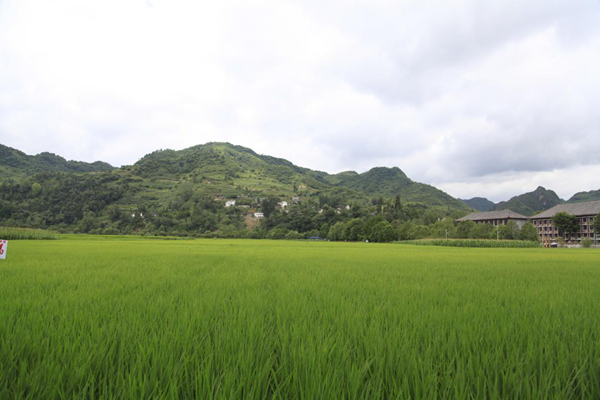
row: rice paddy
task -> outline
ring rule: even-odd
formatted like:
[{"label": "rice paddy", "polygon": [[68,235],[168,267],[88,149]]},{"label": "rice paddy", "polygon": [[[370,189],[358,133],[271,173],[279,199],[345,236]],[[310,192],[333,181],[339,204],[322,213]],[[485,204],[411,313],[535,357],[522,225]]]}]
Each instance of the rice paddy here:
[{"label": "rice paddy", "polygon": [[110,238],[68,238],[58,241],[14,241],[7,259],[0,262],[0,398],[288,398],[473,398],[600,398],[600,252],[592,249],[504,249],[407,246],[384,244],[232,240],[172,241]]}]

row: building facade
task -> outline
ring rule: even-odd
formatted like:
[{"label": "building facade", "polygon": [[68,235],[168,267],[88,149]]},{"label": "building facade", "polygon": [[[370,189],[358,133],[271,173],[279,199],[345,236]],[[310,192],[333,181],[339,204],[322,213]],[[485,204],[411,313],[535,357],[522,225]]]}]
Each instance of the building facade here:
[{"label": "building facade", "polygon": [[593,220],[600,212],[600,201],[576,203],[558,205],[548,210],[542,212],[529,218],[538,232],[540,239],[543,243],[554,241],[559,237],[558,229],[552,224],[552,217],[559,212],[564,212],[576,216],[579,221],[579,231],[571,234],[565,234],[563,238],[567,244],[578,244],[585,238],[595,239],[595,233],[592,224]]}]

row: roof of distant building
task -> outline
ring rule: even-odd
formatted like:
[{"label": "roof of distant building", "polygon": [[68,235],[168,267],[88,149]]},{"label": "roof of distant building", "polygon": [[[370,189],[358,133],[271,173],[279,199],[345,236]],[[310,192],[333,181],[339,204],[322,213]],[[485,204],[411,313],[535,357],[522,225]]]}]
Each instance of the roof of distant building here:
[{"label": "roof of distant building", "polygon": [[595,215],[600,213],[600,201],[592,201],[594,202],[571,203],[565,204],[561,204],[540,213],[531,217],[531,219],[550,218],[554,216],[557,212],[565,212],[572,215],[578,216]]},{"label": "roof of distant building", "polygon": [[510,210],[499,210],[501,211],[478,212],[470,214],[464,217],[456,220],[459,222],[468,221],[497,220],[509,219],[522,220],[526,220],[529,218],[525,216]]}]

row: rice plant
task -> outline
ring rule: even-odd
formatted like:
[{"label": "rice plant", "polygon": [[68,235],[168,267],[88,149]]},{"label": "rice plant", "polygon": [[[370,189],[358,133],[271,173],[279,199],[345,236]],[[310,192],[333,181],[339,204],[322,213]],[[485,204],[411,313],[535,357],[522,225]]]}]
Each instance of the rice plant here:
[{"label": "rice plant", "polygon": [[11,258],[0,262],[0,398],[282,398],[286,399],[377,398],[539,398],[600,398],[600,271],[596,251],[556,252],[540,249],[471,249],[377,244],[232,240],[153,241],[141,240],[79,240],[17,241],[11,245]]}]

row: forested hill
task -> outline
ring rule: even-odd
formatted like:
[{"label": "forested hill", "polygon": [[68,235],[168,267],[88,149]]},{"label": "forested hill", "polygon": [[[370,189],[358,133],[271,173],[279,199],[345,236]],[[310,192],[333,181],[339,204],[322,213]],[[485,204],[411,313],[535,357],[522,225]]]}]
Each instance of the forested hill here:
[{"label": "forested hill", "polygon": [[[7,157],[2,157],[2,168],[11,168],[10,179],[0,180],[0,225],[51,228],[66,232],[128,233],[243,236],[260,229],[262,237],[273,230],[297,232],[302,235],[317,236],[327,227],[355,219],[398,225],[402,223],[431,224],[445,219],[450,222],[470,211],[469,207],[434,187],[411,181],[399,168],[375,168],[363,174],[349,172],[333,175],[297,166],[286,160],[258,154],[250,149],[225,143],[210,143],[179,150],[159,150],[145,156],[132,165],[114,169],[104,163],[87,164],[71,162],[54,155],[28,156],[18,151],[3,147]],[[264,215],[264,220],[254,215],[258,212]]]},{"label": "forested hill", "polygon": [[478,197],[473,197],[475,198],[467,199],[468,200],[461,199],[463,202],[472,208],[478,211],[485,212],[489,211],[493,209],[495,205],[495,203],[491,201],[486,198]]},{"label": "forested hill", "polygon": [[333,175],[327,176],[324,178],[338,186],[345,187],[359,191],[369,196],[384,197],[392,197],[399,193],[405,201],[419,202],[432,205],[445,206],[449,206],[466,209],[465,205],[460,201],[452,197],[446,193],[432,186],[425,184],[412,181],[403,171],[396,167],[391,168],[383,167],[376,167],[362,174],[353,173],[353,171],[348,172],[344,172],[338,175]]},{"label": "forested hill", "polygon": [[572,196],[567,202],[570,203],[587,202],[592,201],[596,201],[600,200],[600,188],[599,190],[595,190],[584,192],[579,192]]},{"label": "forested hill", "polygon": [[301,190],[315,190],[322,189],[331,185],[322,178],[327,173],[314,171],[296,166],[287,160],[258,154],[250,149],[225,143],[208,143],[178,151],[170,150],[159,150],[145,156],[132,166],[132,172],[142,178],[188,180],[198,185],[203,185],[212,193],[226,195],[233,195],[240,191],[238,187],[271,192],[283,195],[290,195]]},{"label": "forested hill", "polygon": [[526,216],[531,216],[540,211],[547,210],[559,204],[565,202],[554,191],[545,189],[546,188],[540,186],[536,190],[511,198],[510,200],[498,203],[494,208],[494,210],[504,210],[509,209]]},{"label": "forested hill", "polygon": [[26,154],[13,148],[6,146],[0,144],[0,175],[3,179],[17,177],[25,176],[29,174],[43,172],[88,172],[109,171],[115,168],[107,163],[98,161],[91,163],[76,161],[68,161],[62,157],[51,153],[45,152],[32,156]]}]

